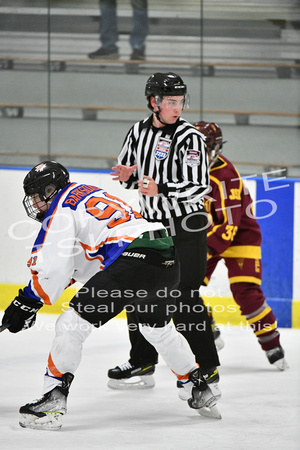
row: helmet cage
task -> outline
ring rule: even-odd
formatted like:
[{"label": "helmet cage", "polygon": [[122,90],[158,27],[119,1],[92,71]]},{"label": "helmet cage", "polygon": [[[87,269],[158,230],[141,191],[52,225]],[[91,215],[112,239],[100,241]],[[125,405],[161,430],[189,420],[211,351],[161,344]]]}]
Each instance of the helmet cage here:
[{"label": "helmet cage", "polygon": [[[53,161],[47,161],[34,167],[25,177],[23,185],[25,193],[25,196],[23,200],[23,205],[26,211],[27,215],[37,221],[42,222],[48,208],[44,211],[40,208],[45,205],[39,205],[41,201],[46,204],[51,201],[58,192],[69,183],[69,172],[61,165]],[[39,202],[35,196],[39,196]]]},{"label": "helmet cage", "polygon": [[32,196],[25,196],[23,200],[23,205],[25,209],[28,216],[33,219],[39,221],[37,222],[42,222],[46,212],[41,210],[36,206],[34,206],[34,200]]},{"label": "helmet cage", "polygon": [[[46,212],[47,212],[48,208],[44,211],[40,208],[44,207],[56,194],[60,190],[52,184],[45,186],[44,190],[44,194],[41,193],[42,191],[37,192],[31,195],[26,195],[23,200],[23,204],[27,214],[29,217],[40,222],[42,222]],[[35,196],[39,196],[39,201]]]}]

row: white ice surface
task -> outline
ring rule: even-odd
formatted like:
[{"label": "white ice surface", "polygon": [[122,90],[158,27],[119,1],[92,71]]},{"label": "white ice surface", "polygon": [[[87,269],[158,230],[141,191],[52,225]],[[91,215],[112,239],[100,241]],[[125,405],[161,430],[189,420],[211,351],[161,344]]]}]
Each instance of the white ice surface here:
[{"label": "white ice surface", "polygon": [[220,351],[221,364],[221,387],[223,396],[218,405],[223,417],[221,421],[201,417],[177,397],[176,378],[161,359],[155,372],[156,386],[153,390],[134,392],[109,390],[106,385],[108,368],[127,361],[129,346],[125,320],[114,319],[101,329],[95,329],[85,344],[81,364],[75,375],[68,401],[68,413],[64,418],[63,428],[59,431],[40,431],[21,428],[18,423],[18,410],[20,406],[41,396],[44,370],[53,336],[56,316],[39,314],[35,328],[14,335],[6,331],[0,334],[1,348],[1,383],[0,426],[1,448],[7,449],[92,449],[115,450],[133,449],[140,450],[199,450],[245,450],[256,449],[300,450],[300,329],[281,329],[281,339],[290,368],[284,372],[280,372],[269,364],[250,330],[237,327],[227,328],[222,331],[226,347]]}]

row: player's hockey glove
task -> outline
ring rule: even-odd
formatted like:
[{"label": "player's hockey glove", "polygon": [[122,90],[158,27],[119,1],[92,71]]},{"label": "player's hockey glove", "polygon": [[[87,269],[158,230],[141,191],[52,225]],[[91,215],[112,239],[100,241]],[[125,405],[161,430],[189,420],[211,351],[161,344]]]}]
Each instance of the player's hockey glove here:
[{"label": "player's hockey glove", "polygon": [[41,307],[44,306],[42,302],[35,299],[29,298],[24,296],[22,291],[20,288],[19,294],[13,301],[6,309],[4,315],[2,319],[2,325],[7,326],[10,332],[15,333],[24,330],[33,326],[36,320],[36,314]]}]

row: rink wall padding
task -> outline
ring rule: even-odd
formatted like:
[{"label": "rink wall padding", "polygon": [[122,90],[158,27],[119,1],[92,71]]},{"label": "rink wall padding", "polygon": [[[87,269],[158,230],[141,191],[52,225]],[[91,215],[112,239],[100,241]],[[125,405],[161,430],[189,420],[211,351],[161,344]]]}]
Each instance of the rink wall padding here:
[{"label": "rink wall padding", "polygon": [[[246,180],[254,202],[254,209],[262,231],[263,240],[262,245],[262,264],[263,270],[262,287],[268,303],[272,308],[277,318],[279,327],[291,327],[300,328],[300,180],[277,177],[277,172],[269,172],[260,177],[250,177]],[[27,265],[32,244],[40,226],[27,217],[22,205],[23,194],[22,183],[25,175],[29,168],[16,168],[0,167],[0,184],[2,192],[6,192],[6,201],[3,206],[0,224],[1,236],[0,306],[0,310],[4,310],[17,294],[19,289],[27,284],[29,275]],[[216,275],[214,285],[215,292],[223,291],[223,295],[203,295],[204,300],[212,306],[216,323],[238,325],[246,323],[232,297],[229,287],[227,275],[224,271]],[[84,182],[102,187],[112,194],[126,201],[138,210],[137,192],[123,189],[118,183],[112,181],[108,171],[88,171],[70,170],[72,181]],[[59,314],[68,307],[68,303],[77,290],[73,288],[68,288],[53,306],[44,306],[41,311],[49,313]],[[122,313],[117,317],[124,318],[126,313]]]},{"label": "rink wall padding", "polygon": [[[240,313],[239,308],[232,297],[207,297],[203,296],[205,304],[212,307],[214,318],[217,323],[227,326],[240,326],[245,327],[249,326],[246,320]],[[296,328],[300,328],[300,302],[294,301],[291,307],[287,307],[288,299],[267,299],[268,303],[272,308],[278,321],[278,326],[288,328],[292,327]],[[72,288],[68,288],[54,305],[50,306],[45,305],[40,311],[40,313],[56,314],[60,314],[68,308],[70,299],[76,294],[76,289]],[[0,284],[0,309],[3,310],[7,307],[13,298],[18,294],[18,290],[24,286],[22,285],[18,285]],[[122,319],[126,318],[126,313],[122,312],[115,318]]]}]

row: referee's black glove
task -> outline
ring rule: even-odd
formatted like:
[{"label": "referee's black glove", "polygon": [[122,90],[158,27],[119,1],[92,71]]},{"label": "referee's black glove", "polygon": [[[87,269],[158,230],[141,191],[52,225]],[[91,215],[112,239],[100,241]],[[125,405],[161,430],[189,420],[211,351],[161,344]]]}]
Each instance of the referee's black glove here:
[{"label": "referee's black glove", "polygon": [[44,306],[42,302],[35,299],[29,298],[24,296],[22,291],[20,288],[19,294],[13,301],[6,309],[3,316],[2,320],[2,324],[8,328],[10,332],[15,333],[29,328],[33,326],[36,320],[36,314],[41,307]]}]

